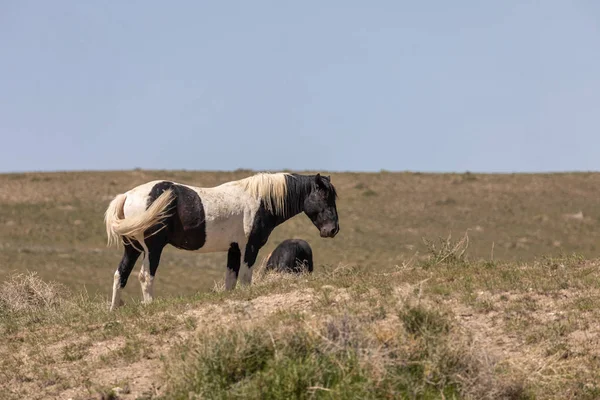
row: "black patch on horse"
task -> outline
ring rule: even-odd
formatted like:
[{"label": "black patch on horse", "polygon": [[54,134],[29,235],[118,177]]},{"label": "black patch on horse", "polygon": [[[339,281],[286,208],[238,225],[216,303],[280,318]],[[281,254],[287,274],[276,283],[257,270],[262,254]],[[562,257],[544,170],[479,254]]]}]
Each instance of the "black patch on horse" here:
[{"label": "black patch on horse", "polygon": [[271,254],[267,262],[266,267],[267,270],[275,270],[279,272],[299,273],[306,272],[312,273],[313,269],[313,256],[311,247],[306,241],[299,239],[288,239],[279,244]]},{"label": "black patch on horse", "polygon": [[139,248],[139,244],[136,240],[133,246],[129,243],[124,243],[124,254],[118,268],[120,282],[119,283],[121,288],[124,288],[126,285],[130,274],[134,267],[136,262],[141,254],[137,248]]},{"label": "black patch on horse", "polygon": [[188,250],[198,250],[206,243],[206,234],[205,211],[200,197],[197,192],[185,186],[179,185],[175,185],[175,190],[177,197],[177,211],[173,218],[173,228],[169,239],[169,243],[178,248]]},{"label": "black patch on horse", "polygon": [[266,244],[271,233],[278,224],[278,218],[266,209],[262,201],[256,213],[250,234],[246,246],[244,257],[244,261],[250,268],[254,265],[260,249]]},{"label": "black patch on horse", "polygon": [[241,252],[238,243],[232,242],[228,251],[227,264],[227,268],[235,273],[236,278],[238,276],[241,264]]},{"label": "black patch on horse", "polygon": [[[206,243],[206,235],[205,212],[201,199],[196,191],[182,185],[174,184],[173,182],[163,181],[155,185],[150,191],[147,206],[149,207],[165,190],[172,189],[174,194],[174,203],[171,207],[171,216],[164,222],[167,226],[166,242],[180,249],[189,250],[198,250]],[[151,253],[153,249],[149,249]]]},{"label": "black patch on horse", "polygon": [[162,181],[153,186],[148,196],[146,208],[149,208],[152,203],[165,191],[172,188],[177,185],[172,182],[166,181]]}]

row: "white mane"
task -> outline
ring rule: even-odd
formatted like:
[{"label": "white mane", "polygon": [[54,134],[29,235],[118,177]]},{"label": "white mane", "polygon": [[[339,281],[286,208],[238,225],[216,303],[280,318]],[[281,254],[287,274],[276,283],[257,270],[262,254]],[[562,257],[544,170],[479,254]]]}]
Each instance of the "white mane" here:
[{"label": "white mane", "polygon": [[270,211],[283,216],[285,208],[285,199],[287,191],[287,187],[286,176],[292,176],[288,173],[260,173],[235,182],[236,184],[240,186],[247,192],[254,197],[263,201],[266,208]]}]

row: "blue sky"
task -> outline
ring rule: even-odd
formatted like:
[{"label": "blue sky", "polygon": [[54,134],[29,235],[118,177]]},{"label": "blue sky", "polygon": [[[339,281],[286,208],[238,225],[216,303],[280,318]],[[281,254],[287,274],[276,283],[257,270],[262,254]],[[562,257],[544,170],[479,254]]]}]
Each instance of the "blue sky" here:
[{"label": "blue sky", "polygon": [[129,169],[137,167],[157,169],[224,170],[247,168],[259,170],[314,169],[337,171],[372,171],[383,170],[510,172],[600,170],[600,3],[592,0],[566,1],[315,1],[293,2],[271,1],[47,1],[7,0],[0,2],[0,171]]}]

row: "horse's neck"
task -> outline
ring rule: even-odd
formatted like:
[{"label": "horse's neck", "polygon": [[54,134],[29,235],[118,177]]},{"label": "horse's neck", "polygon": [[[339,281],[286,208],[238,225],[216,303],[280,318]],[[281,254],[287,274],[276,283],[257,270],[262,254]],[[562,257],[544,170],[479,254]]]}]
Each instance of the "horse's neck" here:
[{"label": "horse's neck", "polygon": [[285,211],[283,215],[276,215],[275,217],[278,225],[299,214],[304,212],[304,202],[312,190],[312,183],[315,177],[300,175],[296,175],[288,182],[285,203]]},{"label": "horse's neck", "polygon": [[283,215],[274,215],[273,217],[274,223],[274,227],[275,227],[285,222],[299,213],[296,213],[292,215],[288,213],[288,214],[281,216]]}]

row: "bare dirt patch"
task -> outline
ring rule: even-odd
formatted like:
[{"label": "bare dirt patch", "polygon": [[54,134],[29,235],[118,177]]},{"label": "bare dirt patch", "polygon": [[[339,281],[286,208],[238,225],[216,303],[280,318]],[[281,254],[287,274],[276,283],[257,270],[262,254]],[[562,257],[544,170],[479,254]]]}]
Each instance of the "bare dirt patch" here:
[{"label": "bare dirt patch", "polygon": [[[51,367],[68,387],[62,391],[52,387],[40,387],[39,382],[19,382],[15,379],[8,384],[15,393],[26,393],[30,399],[84,399],[93,398],[95,393],[108,393],[112,390],[121,399],[125,400],[155,396],[163,392],[164,366],[160,359],[168,354],[172,348],[188,339],[198,332],[221,326],[243,326],[260,325],[269,317],[279,312],[309,312],[314,301],[314,291],[309,288],[286,293],[260,296],[250,300],[227,300],[221,304],[209,304],[189,309],[176,317],[180,323],[177,328],[159,338],[148,334],[137,334],[132,338],[117,337],[106,340],[89,343],[88,337],[69,338],[47,345],[48,356],[55,360]],[[129,351],[142,351],[142,357],[133,361],[123,360],[124,352],[132,342],[141,344],[141,348]],[[63,361],[65,349],[74,349],[84,343],[88,343],[82,353],[76,360]],[[15,356],[26,358],[25,354],[19,354]],[[154,317],[160,321],[161,313]]]},{"label": "bare dirt patch", "polygon": [[[485,352],[490,361],[499,368],[505,367],[512,371],[519,371],[521,377],[525,383],[534,387],[545,387],[540,393],[553,398],[552,390],[560,390],[561,386],[576,377],[582,381],[586,390],[593,391],[599,388],[595,380],[595,372],[590,367],[590,360],[600,358],[600,326],[597,313],[583,311],[572,306],[577,303],[594,295],[595,291],[562,290],[551,293],[528,293],[508,292],[493,294],[483,291],[479,292],[475,306],[463,304],[453,299],[446,304],[454,311],[458,323],[466,328],[473,337],[475,346]],[[482,309],[481,303],[487,305]]]}]

